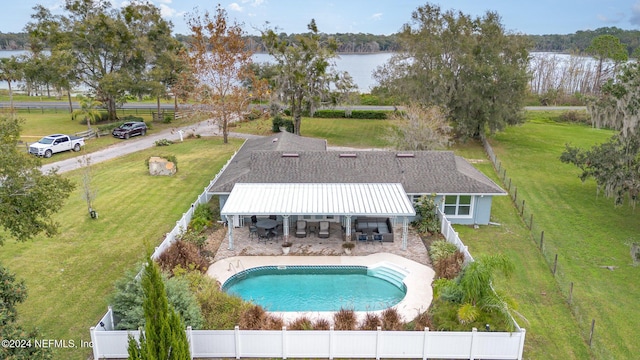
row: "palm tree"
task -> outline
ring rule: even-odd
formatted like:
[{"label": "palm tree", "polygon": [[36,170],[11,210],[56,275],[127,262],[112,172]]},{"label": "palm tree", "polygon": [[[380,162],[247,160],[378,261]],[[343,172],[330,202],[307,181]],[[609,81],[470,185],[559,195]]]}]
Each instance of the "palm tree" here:
[{"label": "palm tree", "polygon": [[8,58],[4,58],[0,59],[0,80],[8,82],[9,97],[10,101],[10,108],[13,113],[13,99],[12,82],[20,81],[23,77],[23,73],[22,70],[23,66],[21,62],[14,56]]},{"label": "palm tree", "polygon": [[88,130],[91,130],[91,122],[95,123],[96,119],[100,117],[100,112],[96,109],[101,103],[91,97],[79,95],[77,97],[80,104],[80,108],[73,111],[72,116],[74,120],[78,117],[82,117],[83,119],[87,121]]},{"label": "palm tree", "polygon": [[482,312],[497,314],[507,326],[509,331],[513,330],[515,326],[512,317],[512,313],[522,316],[515,311],[516,303],[508,296],[496,293],[492,286],[493,279],[498,272],[507,277],[511,275],[516,267],[503,253],[495,255],[483,256],[467,265],[456,279],[450,280],[439,279],[435,286],[435,296],[451,302],[459,304],[457,312],[457,319],[460,324],[467,324],[473,322],[480,317]]}]

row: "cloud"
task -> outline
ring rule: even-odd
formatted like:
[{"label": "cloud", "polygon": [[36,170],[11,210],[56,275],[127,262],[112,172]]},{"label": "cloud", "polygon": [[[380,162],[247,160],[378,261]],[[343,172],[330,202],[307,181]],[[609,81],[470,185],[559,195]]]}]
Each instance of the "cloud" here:
[{"label": "cloud", "polygon": [[631,16],[629,22],[633,25],[640,26],[640,1],[637,1],[632,7],[631,12]]},{"label": "cloud", "polygon": [[179,14],[178,11],[164,4],[160,4],[159,6],[160,12],[162,17],[169,18],[174,17]]},{"label": "cloud", "polygon": [[371,16],[371,18],[376,21],[377,21],[382,19],[383,13],[376,13]]},{"label": "cloud", "polygon": [[233,11],[243,12],[243,9],[239,4],[234,2],[229,5],[228,6],[229,9]]},{"label": "cloud", "polygon": [[605,23],[613,24],[621,22],[624,19],[625,15],[623,12],[616,12],[611,16],[600,14],[597,15],[597,18],[601,21]]},{"label": "cloud", "polygon": [[[164,4],[171,4],[172,2],[172,0],[158,0],[159,3]],[[160,6],[162,6],[161,4]]]}]

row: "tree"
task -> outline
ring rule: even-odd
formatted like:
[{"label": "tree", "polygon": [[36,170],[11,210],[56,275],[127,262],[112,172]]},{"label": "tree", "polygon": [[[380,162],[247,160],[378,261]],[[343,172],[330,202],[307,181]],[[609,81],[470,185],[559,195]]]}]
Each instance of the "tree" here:
[{"label": "tree", "polygon": [[288,105],[294,120],[294,133],[300,136],[301,119],[303,110],[308,110],[311,116],[321,100],[329,91],[329,85],[335,79],[330,61],[337,56],[337,43],[332,37],[323,42],[314,19],[307,26],[310,32],[306,34],[295,35],[295,42],[289,42],[285,39],[281,39],[271,28],[262,32],[262,39],[270,55],[273,56],[279,68],[279,75],[276,81],[278,90],[281,96]]},{"label": "tree", "polygon": [[159,268],[153,260],[148,260],[142,276],[142,284],[144,291],[144,301],[143,305],[145,320],[144,334],[141,332],[139,343],[130,336],[128,349],[129,359],[153,360],[160,359],[191,359],[184,326],[178,314],[168,303],[167,297]]},{"label": "tree", "polygon": [[88,130],[91,130],[91,122],[95,123],[100,117],[100,111],[96,109],[100,103],[91,97],[87,96],[78,95],[77,98],[80,104],[80,108],[73,111],[72,114],[72,119],[81,118],[87,123]]},{"label": "tree", "polygon": [[40,5],[35,7],[36,13],[31,16],[35,21],[26,25],[34,44],[50,47],[52,54],[61,51],[70,51],[73,57],[77,60],[76,73],[80,80],[106,108],[110,119],[117,119],[116,107],[125,100],[127,93],[139,94],[142,88],[149,89],[147,73],[150,66],[170,37],[171,25],[162,18],[158,8],[149,3],[134,1],[118,9],[113,9],[110,1],[103,0],[66,0],[64,8],[68,15],[53,16],[49,10]]},{"label": "tree", "polygon": [[501,254],[483,256],[465,266],[460,274],[454,280],[441,279],[435,285],[436,298],[451,302],[457,305],[456,317],[459,324],[467,324],[476,321],[483,312],[496,315],[498,320],[510,330],[514,329],[514,324],[511,314],[515,312],[516,303],[506,295],[500,295],[493,290],[492,282],[498,272],[507,277],[513,273],[515,267],[507,257]]},{"label": "tree", "polygon": [[397,116],[401,122],[390,134],[390,141],[397,150],[432,150],[446,148],[450,145],[451,128],[443,111],[437,106],[433,106],[429,108],[423,108],[416,104],[405,107],[403,111],[398,113]]},{"label": "tree", "polygon": [[453,122],[455,129],[460,137],[480,137],[486,129],[492,132],[502,129],[507,125],[523,122],[522,109],[527,90],[528,76],[528,44],[525,37],[506,33],[496,12],[487,12],[483,17],[473,18],[460,12],[448,11],[442,12],[437,5],[428,4],[413,11],[411,22],[404,25],[399,35],[404,50],[395,55],[388,63],[377,69],[374,75],[382,87],[386,87],[390,93],[402,95],[405,101],[414,101],[426,106],[437,105],[442,107]]},{"label": "tree", "polygon": [[0,58],[0,80],[6,81],[8,85],[9,95],[10,108],[13,112],[13,96],[12,83],[21,80],[23,77],[23,66],[15,56],[8,58]]},{"label": "tree", "polygon": [[20,326],[16,324],[17,320],[17,314],[16,305],[23,302],[27,296],[26,287],[23,281],[16,281],[15,275],[0,264],[0,339],[6,340],[17,341],[26,345],[31,344],[31,346],[4,346],[0,347],[0,358],[5,359],[25,360],[36,359],[52,359],[51,349],[48,348],[38,347],[33,344],[33,339],[40,339],[42,336],[37,329],[26,331]]},{"label": "tree", "polygon": [[207,12],[201,16],[197,13],[191,16],[188,21],[192,34],[187,58],[195,84],[192,94],[195,99],[201,106],[201,110],[214,118],[222,129],[224,143],[228,143],[228,124],[235,119],[239,119],[245,106],[249,103],[252,96],[242,84],[243,79],[250,76],[250,69],[252,52],[247,50],[244,32],[239,24],[229,22],[226,12],[219,4],[213,17]]},{"label": "tree", "polygon": [[[613,35],[601,35],[594,38],[589,46],[585,51],[597,60],[597,66],[595,84],[594,88],[597,92],[601,85],[604,77],[612,75],[619,64],[628,60],[628,53],[625,45],[621,43],[619,38]],[[604,62],[607,60],[612,60],[613,64],[612,68],[604,69]]]},{"label": "tree", "polygon": [[[20,241],[25,241],[38,234],[44,232],[47,236],[51,236],[57,232],[57,224],[50,218],[58,209],[74,188],[74,184],[68,179],[62,177],[54,171],[43,174],[40,170],[40,160],[27,154],[18,147],[19,136],[21,127],[21,120],[11,116],[0,116],[0,226],[6,230],[11,236]],[[0,236],[0,245],[4,242]]]}]

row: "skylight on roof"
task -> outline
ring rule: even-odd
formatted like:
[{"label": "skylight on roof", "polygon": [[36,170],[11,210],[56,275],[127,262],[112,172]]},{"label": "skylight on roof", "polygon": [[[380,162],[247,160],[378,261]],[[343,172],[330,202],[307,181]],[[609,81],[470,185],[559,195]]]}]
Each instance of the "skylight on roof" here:
[{"label": "skylight on roof", "polygon": [[414,153],[399,153],[395,155],[397,156],[395,157],[400,158],[413,158],[415,157]]},{"label": "skylight on roof", "polygon": [[339,157],[342,158],[356,158],[357,156],[357,154],[355,153],[343,153],[339,154]]},{"label": "skylight on roof", "polygon": [[299,154],[297,153],[283,153],[282,156],[283,157],[298,158],[299,156]]}]

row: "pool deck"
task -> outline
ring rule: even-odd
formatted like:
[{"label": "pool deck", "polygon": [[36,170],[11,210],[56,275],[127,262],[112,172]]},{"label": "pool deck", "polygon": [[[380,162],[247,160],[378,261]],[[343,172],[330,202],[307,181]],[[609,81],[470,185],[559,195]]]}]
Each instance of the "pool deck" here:
[{"label": "pool deck", "polygon": [[[216,279],[222,284],[237,271],[261,266],[274,265],[353,265],[371,266],[380,263],[390,263],[405,270],[408,274],[403,280],[408,290],[403,300],[394,307],[405,321],[409,321],[428,308],[432,300],[432,291],[431,284],[435,274],[433,270],[425,265],[399,255],[385,252],[379,252],[363,256],[294,256],[288,255],[272,256],[232,256],[217,261],[209,267],[207,274]],[[286,323],[302,316],[306,316],[312,320],[322,318],[332,321],[334,312],[272,312],[272,314],[281,317]],[[367,312],[356,312],[359,319],[363,318]],[[380,313],[383,311],[373,311],[372,313]]]}]

